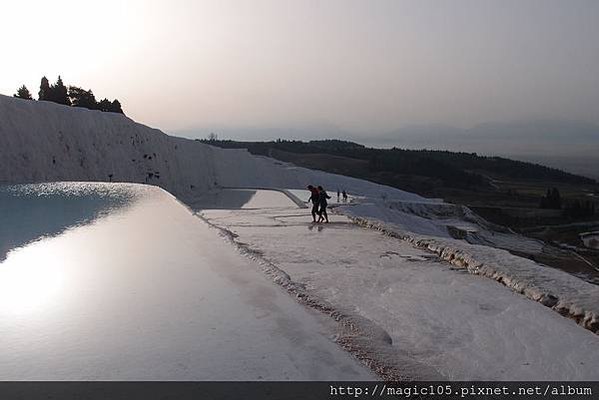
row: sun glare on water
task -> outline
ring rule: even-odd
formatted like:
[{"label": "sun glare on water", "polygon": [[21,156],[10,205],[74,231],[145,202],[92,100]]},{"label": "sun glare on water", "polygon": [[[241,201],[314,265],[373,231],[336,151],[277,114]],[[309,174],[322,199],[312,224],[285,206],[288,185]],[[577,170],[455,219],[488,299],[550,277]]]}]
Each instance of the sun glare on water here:
[{"label": "sun glare on water", "polygon": [[12,251],[4,262],[0,263],[0,315],[38,313],[46,310],[57,303],[64,285],[64,274],[60,266],[61,262],[59,256],[50,245],[51,239],[43,239],[25,247]]}]

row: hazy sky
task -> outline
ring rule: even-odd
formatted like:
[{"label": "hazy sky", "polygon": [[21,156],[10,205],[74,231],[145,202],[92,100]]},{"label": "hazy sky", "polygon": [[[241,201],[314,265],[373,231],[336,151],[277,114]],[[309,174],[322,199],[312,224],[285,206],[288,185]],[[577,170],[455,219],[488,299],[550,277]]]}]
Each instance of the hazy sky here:
[{"label": "hazy sky", "polygon": [[1,60],[0,73],[0,93],[12,95],[20,84],[26,84],[36,97],[42,74],[54,81],[59,73],[65,82],[93,89],[97,97],[120,98],[126,113],[137,121],[169,131],[196,129],[202,138],[210,127],[331,127],[358,132],[383,132],[409,124],[436,123],[466,127],[479,122],[551,117],[599,122],[599,0],[439,0],[435,1],[369,0],[257,0],[71,1],[67,0],[37,1],[3,1],[0,16]]}]

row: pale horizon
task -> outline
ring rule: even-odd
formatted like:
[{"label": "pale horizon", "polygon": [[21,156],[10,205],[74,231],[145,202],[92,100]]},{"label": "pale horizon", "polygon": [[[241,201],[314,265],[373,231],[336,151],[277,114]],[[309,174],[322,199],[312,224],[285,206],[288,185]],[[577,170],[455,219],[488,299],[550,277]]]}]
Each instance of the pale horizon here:
[{"label": "pale horizon", "polygon": [[105,2],[101,5],[64,0],[54,2],[24,1],[3,5],[0,28],[4,43],[3,72],[0,76],[0,94],[12,95],[24,83],[36,99],[41,76],[47,76],[52,83],[60,73],[65,84],[91,88],[97,98],[120,99],[126,114],[137,121],[170,133],[198,131],[198,138],[219,127],[242,132],[246,128],[251,141],[250,131],[274,129],[307,132],[314,130],[348,133],[366,137],[414,125],[446,125],[465,129],[484,122],[532,119],[561,119],[599,123],[599,26],[599,3],[592,1],[459,1],[449,2],[375,1],[157,1]]}]

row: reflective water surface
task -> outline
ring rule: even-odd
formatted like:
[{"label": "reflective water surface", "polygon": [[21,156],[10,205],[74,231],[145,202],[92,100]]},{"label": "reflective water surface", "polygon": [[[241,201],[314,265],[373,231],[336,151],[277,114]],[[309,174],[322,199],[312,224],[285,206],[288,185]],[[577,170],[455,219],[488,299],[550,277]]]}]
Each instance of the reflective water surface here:
[{"label": "reflective water surface", "polygon": [[122,184],[105,185],[101,184],[76,182],[78,183],[54,183],[0,186],[0,261],[4,260],[8,251],[22,246],[43,236],[53,236],[60,233],[69,227],[86,224],[99,217],[113,212],[128,205],[145,190],[141,186],[134,189],[132,185]]},{"label": "reflective water surface", "polygon": [[55,186],[4,187],[0,192],[2,238],[6,257],[0,264],[0,380],[36,379],[176,380],[219,379],[370,379],[370,375],[322,334],[327,332],[321,323],[281,290],[248,266],[248,262],[210,228],[169,194],[159,189],[139,185],[68,184]]},{"label": "reflective water surface", "polygon": [[268,208],[291,207],[296,207],[296,204],[282,192],[274,190],[244,189],[223,189],[206,194],[195,201],[191,204],[193,208],[197,210],[208,209],[251,209]]}]

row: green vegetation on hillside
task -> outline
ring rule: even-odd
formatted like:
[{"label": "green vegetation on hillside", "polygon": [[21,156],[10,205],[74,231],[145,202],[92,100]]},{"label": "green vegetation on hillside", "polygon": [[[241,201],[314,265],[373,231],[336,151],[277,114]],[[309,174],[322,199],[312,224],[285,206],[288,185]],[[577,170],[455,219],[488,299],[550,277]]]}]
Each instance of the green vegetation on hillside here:
[{"label": "green vegetation on hillside", "polygon": [[[464,188],[484,187],[490,185],[490,180],[507,178],[540,182],[545,181],[579,184],[595,184],[594,180],[545,166],[498,157],[486,157],[471,153],[463,153],[429,150],[381,149],[369,148],[356,143],[338,140],[325,140],[304,142],[281,140],[266,142],[244,142],[210,139],[203,142],[223,148],[245,148],[253,154],[284,158],[283,152],[299,155],[319,154],[364,161],[368,163],[368,172],[350,168],[343,172],[347,175],[378,181],[396,186],[393,182],[384,182],[392,178],[391,175],[402,175],[419,176],[438,180],[447,187]],[[302,166],[311,167],[295,155],[293,162],[299,162]],[[327,170],[335,169],[334,160]],[[282,161],[292,161],[287,158]]]}]

